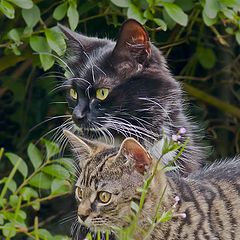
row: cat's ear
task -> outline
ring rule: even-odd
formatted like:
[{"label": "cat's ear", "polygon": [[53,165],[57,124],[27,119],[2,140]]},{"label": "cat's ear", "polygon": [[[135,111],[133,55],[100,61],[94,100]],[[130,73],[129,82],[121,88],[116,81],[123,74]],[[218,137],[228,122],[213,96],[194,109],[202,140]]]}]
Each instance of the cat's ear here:
[{"label": "cat's ear", "polygon": [[72,149],[74,152],[80,155],[83,154],[87,155],[91,155],[95,152],[98,147],[98,144],[97,144],[92,141],[82,138],[80,138],[71,132],[67,130],[63,130],[64,135],[66,136],[73,148]]},{"label": "cat's ear", "polygon": [[82,48],[82,50],[86,50],[87,51],[91,50],[94,46],[95,42],[95,38],[87,37],[79,33],[75,32],[68,28],[60,24],[58,24],[58,26],[61,31],[64,35],[69,46],[74,46]]},{"label": "cat's ear", "polygon": [[134,167],[139,173],[144,174],[144,173],[150,166],[152,162],[152,158],[141,144],[133,138],[126,138],[122,143],[120,147],[120,149],[118,155],[123,155],[124,157],[131,158],[133,161],[134,159]]},{"label": "cat's ear", "polygon": [[113,60],[122,61],[130,60],[134,59],[137,63],[142,64],[150,57],[151,53],[151,47],[148,34],[140,23],[133,19],[128,19],[122,26],[119,33],[119,38],[118,36],[117,42],[112,54],[113,56]]}]

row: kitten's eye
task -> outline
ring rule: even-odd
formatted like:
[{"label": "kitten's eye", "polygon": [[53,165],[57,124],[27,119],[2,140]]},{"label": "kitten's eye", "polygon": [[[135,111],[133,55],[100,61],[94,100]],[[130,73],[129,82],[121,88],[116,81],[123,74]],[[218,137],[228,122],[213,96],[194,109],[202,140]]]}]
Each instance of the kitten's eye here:
[{"label": "kitten's eye", "polygon": [[106,99],[109,93],[109,89],[105,88],[99,88],[101,89],[97,89],[96,92],[96,98],[100,100],[102,100]]},{"label": "kitten's eye", "polygon": [[72,99],[73,98],[75,100],[77,100],[78,96],[77,92],[72,88],[71,88],[69,92],[69,93]]},{"label": "kitten's eye", "polygon": [[98,197],[99,201],[106,204],[107,203],[111,200],[111,193],[104,191],[102,191],[98,193]]},{"label": "kitten's eye", "polygon": [[81,201],[83,196],[83,192],[81,188],[79,187],[77,187],[75,193],[78,200]]}]

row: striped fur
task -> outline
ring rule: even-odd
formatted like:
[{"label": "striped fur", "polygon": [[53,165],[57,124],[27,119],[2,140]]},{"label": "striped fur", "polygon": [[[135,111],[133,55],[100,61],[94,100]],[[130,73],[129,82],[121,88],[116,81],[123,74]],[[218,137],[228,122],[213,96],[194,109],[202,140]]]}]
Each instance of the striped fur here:
[{"label": "striped fur", "polygon": [[[169,221],[157,224],[152,233],[149,239],[154,240],[240,240],[240,158],[213,164],[207,168],[202,169],[195,172],[186,177],[181,176],[175,173],[165,173],[160,163],[153,159],[143,162],[143,159],[148,160],[150,156],[140,144],[135,140],[131,138],[127,138],[121,145],[120,149],[98,143],[91,143],[92,150],[83,158],[78,155],[79,151],[83,154],[82,148],[86,147],[82,140],[76,141],[77,137],[69,132],[66,135],[72,144],[81,168],[76,186],[80,187],[83,192],[83,197],[81,202],[79,202],[78,215],[87,215],[86,221],[80,221],[80,223],[88,227],[93,231],[97,229],[103,230],[110,229],[114,227],[125,227],[129,225],[129,219],[126,217],[134,213],[130,206],[132,201],[139,203],[141,193],[136,190],[143,186],[143,182],[152,174],[157,163],[158,167],[150,186],[138,224],[140,230],[136,232],[134,239],[142,239],[142,230],[148,230],[150,226],[148,219],[152,219],[156,213],[157,205],[164,191],[163,201],[159,209],[159,214],[165,211],[174,210],[173,218]],[[101,204],[97,199],[97,195],[99,191],[106,191],[112,194],[111,201],[107,204]],[[139,162],[146,165],[144,174],[138,166]],[[176,196],[181,200],[176,205]]]}]

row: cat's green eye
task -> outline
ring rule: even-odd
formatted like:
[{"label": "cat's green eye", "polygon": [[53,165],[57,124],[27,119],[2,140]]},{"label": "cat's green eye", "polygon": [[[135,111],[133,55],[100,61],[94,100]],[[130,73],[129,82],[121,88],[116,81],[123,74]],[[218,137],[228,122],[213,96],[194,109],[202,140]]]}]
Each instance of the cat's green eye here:
[{"label": "cat's green eye", "polygon": [[78,96],[77,91],[75,91],[72,87],[69,92],[70,95],[72,99],[77,100]]},{"label": "cat's green eye", "polygon": [[106,99],[109,93],[109,89],[105,88],[99,88],[101,89],[97,89],[96,92],[96,98],[100,100],[102,100]]},{"label": "cat's green eye", "polygon": [[104,191],[102,191],[98,193],[98,198],[100,202],[105,204],[109,202],[111,199],[111,193]]},{"label": "cat's green eye", "polygon": [[83,192],[81,188],[79,187],[77,187],[75,193],[76,196],[79,201],[81,201],[83,196]]}]

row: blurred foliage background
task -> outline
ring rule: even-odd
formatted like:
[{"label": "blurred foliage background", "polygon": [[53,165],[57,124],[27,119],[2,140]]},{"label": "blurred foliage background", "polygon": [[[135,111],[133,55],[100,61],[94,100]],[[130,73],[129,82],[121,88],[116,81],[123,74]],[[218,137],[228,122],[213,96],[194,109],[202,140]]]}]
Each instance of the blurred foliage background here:
[{"label": "blurred foliage background", "polygon": [[[1,193],[0,200],[0,207],[6,210],[12,208],[17,216],[17,208],[4,206],[4,198],[8,201],[13,194],[13,205],[18,203],[18,210],[26,209],[26,203],[29,199],[21,195],[20,191],[16,192],[18,188],[30,175],[13,174],[13,178],[17,186],[10,189],[6,187],[6,182],[12,171],[12,166],[17,163],[16,156],[3,155],[3,149],[20,155],[33,174],[43,164],[43,160],[36,166],[29,161],[40,152],[33,147],[36,151],[29,153],[29,143],[34,141],[41,150],[43,146],[37,142],[43,137],[51,139],[54,134],[53,130],[63,122],[64,118],[51,118],[67,114],[67,107],[64,97],[64,92],[53,90],[61,80],[57,77],[61,72],[59,57],[65,53],[66,45],[63,37],[55,25],[59,23],[90,36],[115,38],[122,22],[128,18],[134,18],[144,24],[149,33],[152,42],[162,51],[168,62],[170,69],[176,77],[183,85],[189,104],[188,111],[200,125],[199,129],[204,128],[204,134],[207,145],[213,146],[210,152],[209,160],[234,156],[240,152],[240,16],[240,0],[110,0],[99,1],[95,0],[64,0],[58,1],[36,0],[0,0],[0,136],[0,147],[3,148],[0,155],[0,187]],[[44,196],[52,196],[38,208],[27,209],[28,215],[19,223],[24,223],[25,230],[16,227],[16,219],[0,210],[0,232],[8,222],[11,228],[16,230],[14,237],[18,239],[26,239],[27,233],[37,231],[39,225],[50,230],[54,233],[69,234],[69,222],[59,227],[58,221],[62,219],[64,214],[72,211],[72,205],[66,206],[66,198],[56,198],[49,184],[48,188],[40,188],[34,190],[40,193],[30,197],[36,200]],[[44,230],[45,235],[36,233],[27,237],[39,239],[50,238]],[[53,172],[45,170],[44,175],[53,177],[59,182],[59,176],[55,176]],[[12,234],[5,231],[5,236],[11,238]]]}]

